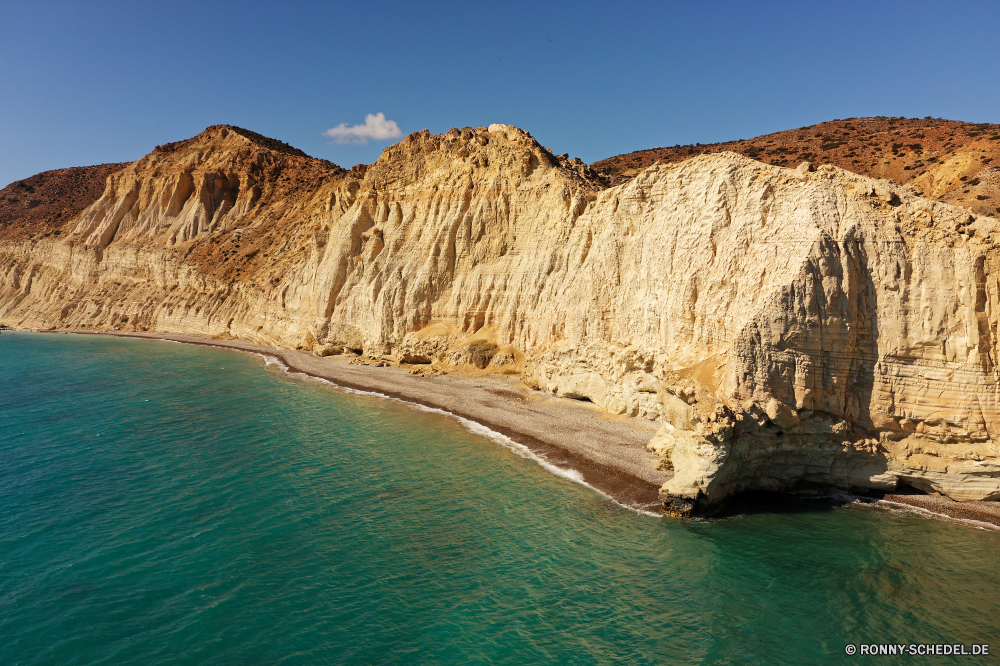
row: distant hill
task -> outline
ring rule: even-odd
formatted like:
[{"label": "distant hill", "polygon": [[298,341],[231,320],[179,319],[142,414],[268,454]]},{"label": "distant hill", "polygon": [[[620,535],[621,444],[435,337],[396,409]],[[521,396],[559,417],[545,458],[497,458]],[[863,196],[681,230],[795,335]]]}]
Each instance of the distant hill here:
[{"label": "distant hill", "polygon": [[29,236],[34,233],[52,233],[100,197],[105,188],[107,177],[127,167],[130,163],[117,163],[92,166],[67,168],[48,171],[15,182],[0,190],[0,237],[5,238]]},{"label": "distant hill", "polygon": [[[535,424],[525,431],[509,416],[510,432],[592,464],[609,485],[677,516],[711,510],[739,492],[814,489],[878,493],[911,488],[964,501],[1000,500],[1000,218],[916,195],[996,209],[998,128],[934,120],[872,119],[839,121],[742,142],[644,151],[602,163],[617,187],[579,160],[553,154],[525,131],[509,125],[416,132],[384,150],[374,164],[346,170],[248,130],[218,124],[187,140],[163,144],[132,164],[47,172],[13,184],[0,192],[0,325],[16,329],[67,329],[189,335],[283,348],[305,368],[368,365],[385,369],[354,385],[377,390],[410,376],[413,397],[438,391],[437,375],[504,380],[504,390],[476,404],[500,414],[508,394],[543,413],[550,395],[592,403],[593,418],[565,428]],[[605,416],[655,420],[619,424],[659,433],[645,445],[605,446],[587,432]],[[439,404],[448,408],[462,389],[456,382]],[[806,160],[817,164],[815,171],[785,169]],[[905,186],[851,171],[908,181]]]},{"label": "distant hill", "polygon": [[[0,239],[13,239],[58,237],[64,232],[64,225],[101,197],[108,184],[108,177],[144,160],[133,163],[121,163],[51,170],[14,182],[0,190]],[[302,174],[293,175],[287,167],[305,165],[312,176],[346,173],[343,169],[330,161],[314,158],[284,142],[233,125],[217,125],[190,139],[156,146],[151,155],[163,160],[170,154],[189,155],[205,142],[207,136],[229,132],[246,140],[236,143],[246,155],[252,155],[256,166],[275,178],[275,186],[283,192],[307,184]]]},{"label": "distant hill", "polygon": [[872,117],[836,120],[748,139],[714,144],[665,147],[642,150],[605,159],[590,165],[612,184],[623,183],[651,164],[678,162],[700,154],[728,151],[739,153],[772,165],[794,167],[805,160],[817,165],[830,164],[867,176],[891,179],[901,184],[912,183],[917,192],[927,197],[967,207],[981,214],[997,215],[1000,211],[1000,125],[925,118]]}]

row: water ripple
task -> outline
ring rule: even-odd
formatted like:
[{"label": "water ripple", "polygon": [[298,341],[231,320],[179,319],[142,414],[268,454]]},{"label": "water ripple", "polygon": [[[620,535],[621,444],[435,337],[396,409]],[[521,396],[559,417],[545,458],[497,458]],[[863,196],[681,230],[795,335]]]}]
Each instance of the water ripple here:
[{"label": "water ripple", "polygon": [[847,642],[989,642],[1000,607],[1000,584],[996,579],[1000,535],[957,523],[927,520],[913,513],[804,503],[715,521],[647,520],[580,485],[580,479],[482,426],[450,414],[296,379],[276,364],[228,351],[136,340],[20,335],[0,339],[0,485],[0,664],[366,664],[431,663],[720,664],[841,663]]}]

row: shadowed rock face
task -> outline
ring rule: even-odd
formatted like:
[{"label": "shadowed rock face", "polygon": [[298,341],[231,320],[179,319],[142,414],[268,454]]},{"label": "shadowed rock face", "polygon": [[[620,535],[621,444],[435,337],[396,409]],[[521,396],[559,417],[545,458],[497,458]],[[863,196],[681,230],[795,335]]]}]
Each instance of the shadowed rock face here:
[{"label": "shadowed rock face", "polygon": [[646,168],[627,183],[610,189],[584,164],[555,157],[521,129],[495,125],[432,135],[424,131],[386,149],[376,164],[347,171],[223,125],[157,151],[110,177],[104,195],[65,225],[61,241],[16,239],[0,244],[0,322],[11,326],[151,330],[235,337],[327,355],[349,349],[404,361],[473,362],[489,371],[518,371],[527,385],[562,396],[591,400],[611,413],[662,420],[664,427],[649,445],[676,474],[661,491],[672,510],[685,514],[743,490],[819,487],[892,489],[899,481],[961,499],[1000,498],[998,377],[995,369],[1000,263],[997,220],[915,195],[914,190],[831,167],[786,169],[727,152]]}]

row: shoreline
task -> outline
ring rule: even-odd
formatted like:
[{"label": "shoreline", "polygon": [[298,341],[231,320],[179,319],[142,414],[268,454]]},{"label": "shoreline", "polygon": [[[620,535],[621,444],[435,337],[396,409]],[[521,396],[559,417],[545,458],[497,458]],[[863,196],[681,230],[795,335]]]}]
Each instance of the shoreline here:
[{"label": "shoreline", "polygon": [[190,334],[182,334],[56,329],[36,332],[119,337],[173,342],[233,350],[277,359],[289,373],[298,373],[331,383],[333,387],[369,393],[439,411],[486,428],[530,452],[537,463],[558,468],[552,472],[590,487],[627,509],[650,515],[660,515],[659,489],[673,474],[655,468],[657,457],[644,448],[658,428],[654,422],[621,417],[609,417],[597,406],[530,390],[513,377],[496,375],[462,377],[453,375],[410,375],[406,368],[394,366],[381,367],[351,364],[345,356],[317,357],[308,352],[270,347],[243,340],[225,340]]},{"label": "shoreline", "polygon": [[919,513],[931,514],[937,517],[942,516],[951,520],[967,523],[983,523],[996,529],[1000,529],[1000,502],[986,501],[979,501],[961,502],[939,495],[903,494],[889,493],[882,497],[880,501],[892,505],[914,509]]},{"label": "shoreline", "polygon": [[[656,457],[644,447],[657,430],[656,423],[623,417],[610,417],[596,406],[532,390],[510,376],[411,375],[404,367],[357,365],[344,356],[316,357],[307,352],[270,347],[240,339],[226,340],[191,334],[183,334],[56,329],[30,332],[104,336],[163,341],[232,350],[278,360],[288,374],[297,373],[327,382],[334,388],[366,393],[430,409],[492,431],[478,434],[494,440],[520,456],[531,459],[550,472],[589,487],[626,509],[648,515],[661,516],[663,504],[658,495],[659,489],[674,473],[655,469]],[[857,501],[886,510],[906,510],[930,518],[957,522],[979,529],[1000,529],[1000,502],[959,502],[943,496],[892,492],[880,497],[853,496],[845,505]],[[736,514],[744,510],[738,496],[731,506]]]}]

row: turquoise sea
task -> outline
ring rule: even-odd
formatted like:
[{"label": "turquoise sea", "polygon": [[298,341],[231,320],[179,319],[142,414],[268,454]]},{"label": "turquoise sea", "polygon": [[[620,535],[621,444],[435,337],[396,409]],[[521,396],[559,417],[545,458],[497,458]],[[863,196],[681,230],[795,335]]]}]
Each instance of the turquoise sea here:
[{"label": "turquoise sea", "polygon": [[[396,401],[346,393],[316,381],[288,375],[257,357],[233,351],[99,336],[0,334],[0,665],[309,664],[763,664],[954,663],[956,658],[846,656],[847,643],[987,643],[1000,655],[1000,533],[866,505],[837,506],[803,501],[718,520],[681,521],[636,514],[439,414],[418,411]],[[958,659],[989,664],[991,657]]]}]

